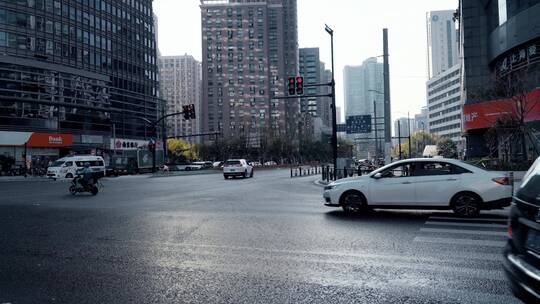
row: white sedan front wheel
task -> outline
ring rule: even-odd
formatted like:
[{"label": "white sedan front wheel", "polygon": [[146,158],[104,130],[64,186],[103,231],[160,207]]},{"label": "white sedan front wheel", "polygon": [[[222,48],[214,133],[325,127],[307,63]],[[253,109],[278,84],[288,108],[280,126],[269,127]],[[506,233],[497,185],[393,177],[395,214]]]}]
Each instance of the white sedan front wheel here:
[{"label": "white sedan front wheel", "polygon": [[359,212],[366,207],[366,203],[365,199],[362,194],[356,191],[349,191],[344,194],[341,200],[341,204],[344,211],[345,212],[351,214],[357,213]]}]

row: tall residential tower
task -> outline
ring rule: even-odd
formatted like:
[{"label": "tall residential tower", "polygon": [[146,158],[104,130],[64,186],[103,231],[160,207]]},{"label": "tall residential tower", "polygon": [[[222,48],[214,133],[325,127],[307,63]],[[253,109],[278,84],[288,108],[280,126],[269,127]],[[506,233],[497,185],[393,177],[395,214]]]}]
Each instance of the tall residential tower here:
[{"label": "tall residential tower", "polygon": [[274,99],[285,96],[287,77],[298,75],[298,49],[296,0],[201,0],[203,61],[202,66],[203,74],[202,93],[202,127],[205,132],[221,132],[224,137],[240,137],[246,139],[250,146],[257,147],[262,137],[269,136],[287,136],[292,139],[296,135],[299,106],[296,100]]},{"label": "tall residential tower", "polygon": [[[313,130],[314,139],[320,140],[320,133],[329,133],[333,122],[330,120],[331,104],[331,97],[305,97],[300,99],[300,104],[301,120],[305,122],[309,120],[313,123],[306,125],[310,127],[317,128],[319,130]],[[329,83],[328,72],[325,68],[325,64],[320,61],[319,48],[301,48],[299,51],[299,74],[304,77],[304,81],[306,85],[315,84]],[[316,95],[331,94],[327,86],[319,86],[317,87],[308,87],[303,91],[308,95]]]},{"label": "tall residential tower", "polygon": [[196,119],[192,120],[186,120],[181,116],[174,116],[167,119],[168,136],[183,136],[192,135],[200,133],[200,117],[201,91],[201,64],[190,55],[182,56],[164,56],[160,57],[159,64],[160,75],[161,79],[160,82],[162,98],[166,100],[167,106],[166,113],[169,114],[181,112],[183,110],[182,106],[187,105],[194,104],[196,112]]}]

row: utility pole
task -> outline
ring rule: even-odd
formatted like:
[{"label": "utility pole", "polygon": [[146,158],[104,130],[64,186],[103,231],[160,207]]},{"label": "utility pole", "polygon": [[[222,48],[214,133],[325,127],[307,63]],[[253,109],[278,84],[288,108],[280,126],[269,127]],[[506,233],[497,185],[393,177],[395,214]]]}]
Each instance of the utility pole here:
[{"label": "utility pole", "polygon": [[383,47],[384,69],[384,110],[385,132],[385,160],[386,164],[390,164],[391,146],[391,140],[392,142],[391,133],[391,111],[390,88],[390,77],[389,60],[388,33],[388,29],[384,28],[383,31]]},{"label": "utility pole", "polygon": [[407,113],[408,117],[407,115],[408,123],[408,133],[409,137],[408,135],[409,147],[409,158],[412,158],[412,154],[411,153],[412,149],[411,144],[412,146],[411,140],[411,136],[410,119],[410,112]]},{"label": "utility pole", "polygon": [[[166,125],[166,121],[167,120],[163,119],[161,129],[162,127],[162,145],[164,152],[164,156],[163,154],[164,160],[164,164],[167,164],[168,153],[167,148],[167,136]],[[165,102],[166,101],[162,100],[162,115],[166,115],[165,106]]]},{"label": "utility pole", "polygon": [[426,146],[425,135],[425,124],[426,123],[422,122],[422,140],[423,144],[422,151],[422,157],[423,155],[423,151],[424,151]]},{"label": "utility pole", "polygon": [[378,131],[378,120],[377,113],[376,100],[373,101],[374,112],[373,119],[374,117],[375,135],[375,157],[378,162],[379,156],[379,150]]},{"label": "utility pole", "polygon": [[402,155],[401,138],[401,122],[400,120],[396,121],[398,122],[398,140],[399,154],[399,158],[400,160],[402,159]]},{"label": "utility pole", "polygon": [[325,31],[330,35],[331,39],[331,69],[332,75],[331,86],[332,90],[331,94],[332,98],[332,138],[333,158],[334,172],[337,173],[337,159],[338,155],[337,138],[337,129],[336,106],[336,100],[335,83],[334,60],[334,41],[333,37],[334,31],[327,25],[325,25]]}]

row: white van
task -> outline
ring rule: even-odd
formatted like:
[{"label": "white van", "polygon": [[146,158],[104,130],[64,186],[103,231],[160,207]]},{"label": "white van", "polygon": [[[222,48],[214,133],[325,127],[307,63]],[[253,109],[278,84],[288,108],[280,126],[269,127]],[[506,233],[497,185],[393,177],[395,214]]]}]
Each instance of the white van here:
[{"label": "white van", "polygon": [[60,178],[72,178],[76,176],[77,170],[84,168],[85,163],[89,163],[91,169],[95,172],[101,172],[104,176],[106,169],[104,159],[100,156],[84,156],[72,156],[66,157],[59,159],[52,164],[47,170],[47,177],[55,179]]}]

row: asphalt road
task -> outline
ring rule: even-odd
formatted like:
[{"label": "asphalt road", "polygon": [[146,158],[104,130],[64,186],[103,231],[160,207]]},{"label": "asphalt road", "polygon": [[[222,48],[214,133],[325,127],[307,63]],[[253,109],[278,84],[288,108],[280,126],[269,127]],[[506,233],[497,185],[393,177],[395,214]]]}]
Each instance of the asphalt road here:
[{"label": "asphalt road", "polygon": [[74,197],[68,194],[68,184],[64,182],[0,182],[0,304],[37,303],[517,303],[508,289],[501,265],[505,229],[504,216],[499,213],[486,214],[479,220],[463,221],[446,212],[380,211],[351,217],[322,205],[321,188],[314,184],[315,177],[291,179],[287,170],[258,171],[253,179],[224,180],[220,174],[160,178],[126,177],[105,180],[102,192],[96,197],[82,195]]}]

